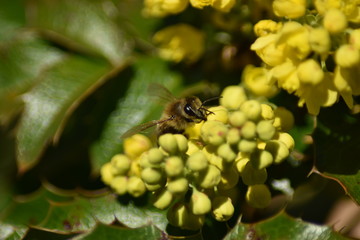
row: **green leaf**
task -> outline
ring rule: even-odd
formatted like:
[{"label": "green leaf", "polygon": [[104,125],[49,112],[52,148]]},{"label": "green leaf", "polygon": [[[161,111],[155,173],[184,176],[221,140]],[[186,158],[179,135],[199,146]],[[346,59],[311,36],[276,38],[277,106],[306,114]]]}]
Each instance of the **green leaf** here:
[{"label": "green leaf", "polygon": [[0,235],[1,239],[6,240],[18,240],[23,239],[24,236],[28,230],[28,227],[24,226],[15,226],[17,227],[8,224],[4,224],[0,223]]},{"label": "green leaf", "polygon": [[338,104],[333,107],[322,110],[320,115],[318,116],[317,127],[314,132],[313,136],[315,147],[315,167],[325,176],[337,180],[343,187],[348,194],[356,201],[360,204],[360,170],[360,163],[359,159],[360,151],[360,123],[359,116],[350,114],[347,108]]},{"label": "green leaf", "polygon": [[99,55],[104,57],[115,66],[122,65],[130,53],[131,45],[125,34],[117,25],[107,12],[115,10],[107,1],[93,1],[79,0],[75,1],[69,0],[54,0],[50,1],[44,0],[36,0],[32,2],[32,6],[28,9],[30,18],[30,25],[41,30],[45,30],[54,40],[62,43],[69,47],[77,50]]},{"label": "green leaf", "polygon": [[129,201],[127,204],[121,202],[117,199],[116,195],[111,194],[101,198],[91,199],[94,211],[93,213],[97,220],[105,224],[109,224],[113,222],[117,219],[123,224],[131,228],[135,228],[149,224],[153,224],[157,226],[160,230],[165,230],[166,226],[168,222],[166,216],[166,211],[159,210],[148,204],[139,206],[135,205],[133,201]]},{"label": "green leaf", "polygon": [[[122,143],[121,135],[132,127],[143,122],[147,118],[150,113],[154,113],[155,108],[160,106],[155,102],[151,102],[146,88],[152,83],[158,83],[162,84],[172,91],[180,84],[180,80],[179,76],[168,70],[165,62],[157,58],[148,57],[146,58],[138,59],[133,67],[134,71],[134,76],[130,79],[130,84],[123,98],[118,102],[116,110],[110,116],[106,123],[103,131],[99,140],[92,146],[91,153],[92,162],[95,170],[97,170],[105,163],[109,161],[112,156],[121,151]],[[160,114],[157,110],[156,115],[157,115],[156,119],[160,118]]]},{"label": "green leaf", "polygon": [[95,239],[93,240],[104,239],[118,240],[131,239],[141,240],[158,239],[163,239],[165,234],[158,229],[152,225],[141,227],[133,229],[129,229],[121,227],[109,226],[101,224],[98,224],[92,232],[88,234],[80,235],[73,240],[79,239],[90,240]]},{"label": "green leaf", "polygon": [[110,69],[109,65],[103,61],[75,56],[71,56],[62,62],[45,72],[42,76],[43,81],[26,94],[24,98],[25,104],[25,109],[21,119],[17,133],[17,154],[20,169],[28,168],[34,165],[46,144],[55,134],[67,116],[89,92],[102,83]]},{"label": "green leaf", "polygon": [[259,239],[276,240],[280,239],[303,240],[311,240],[315,239],[320,240],[327,240],[348,239],[332,231],[330,227],[326,226],[321,226],[305,222],[299,219],[295,219],[282,212],[276,216],[261,222],[252,224],[242,224],[240,223],[232,229],[224,239],[224,240],[237,239]]},{"label": "green leaf", "polygon": [[7,41],[11,39],[19,29],[25,25],[25,16],[24,1],[22,0],[14,0],[10,1],[2,1],[1,3],[0,14],[0,41]]}]

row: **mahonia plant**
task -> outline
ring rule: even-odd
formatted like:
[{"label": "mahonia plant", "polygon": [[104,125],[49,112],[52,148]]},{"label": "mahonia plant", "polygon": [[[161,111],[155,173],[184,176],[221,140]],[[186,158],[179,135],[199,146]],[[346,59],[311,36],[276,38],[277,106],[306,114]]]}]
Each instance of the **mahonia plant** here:
[{"label": "mahonia plant", "polygon": [[267,179],[267,172],[266,168],[273,164],[279,164],[287,158],[294,147],[294,139],[286,132],[292,128],[294,121],[292,113],[281,107],[276,107],[268,102],[254,99],[249,99],[244,88],[238,85],[227,87],[223,90],[219,105],[208,109],[215,114],[209,115],[207,121],[192,126],[185,130],[185,134],[163,134],[158,139],[158,147],[153,147],[147,137],[137,134],[125,140],[124,145],[124,154],[118,154],[102,167],[101,174],[103,181],[107,184],[119,195],[129,194],[135,197],[139,197],[147,191],[151,192],[153,205],[160,209],[168,209],[167,217],[170,224],[184,229],[195,230],[199,229],[203,226],[206,214],[210,214],[216,221],[226,221],[230,219],[239,200],[239,191],[237,186],[240,181],[247,186],[246,201],[255,208],[263,208],[268,206],[271,200],[271,192],[265,183]]}]

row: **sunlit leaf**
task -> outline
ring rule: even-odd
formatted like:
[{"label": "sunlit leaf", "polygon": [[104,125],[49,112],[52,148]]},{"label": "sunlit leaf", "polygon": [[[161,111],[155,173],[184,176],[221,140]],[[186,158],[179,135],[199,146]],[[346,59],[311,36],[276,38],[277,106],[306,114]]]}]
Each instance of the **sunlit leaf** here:
[{"label": "sunlit leaf", "polygon": [[111,3],[104,1],[93,1],[79,0],[75,1],[69,0],[54,0],[50,1],[44,0],[33,0],[28,8],[31,25],[42,31],[45,30],[54,40],[66,45],[71,48],[103,56],[116,66],[121,65],[130,53],[131,45],[125,34],[112,19],[111,15],[107,13],[107,8],[111,8]]},{"label": "sunlit leaf", "polygon": [[109,65],[102,61],[89,59],[76,56],[71,56],[42,75],[43,81],[24,96],[25,106],[25,110],[22,117],[17,134],[18,146],[17,144],[18,161],[21,168],[27,168],[35,164],[45,145],[54,135],[67,115],[75,108],[81,99],[104,80],[104,76],[108,73],[110,69]]},{"label": "sunlit leaf", "polygon": [[[132,127],[143,122],[148,115],[153,112],[155,108],[160,106],[156,102],[152,101],[149,97],[147,89],[150,83],[160,83],[167,87],[170,91],[175,89],[180,84],[180,77],[167,69],[165,62],[157,58],[149,58],[151,57],[138,60],[133,67],[134,71],[134,75],[130,82],[130,84],[123,98],[119,100],[116,110],[111,115],[107,121],[101,136],[99,140],[93,145],[91,153],[92,161],[94,168],[98,169],[105,163],[110,160],[112,156],[120,151],[122,146],[122,142],[121,135],[126,131]],[[157,111],[157,119],[161,116]]]}]

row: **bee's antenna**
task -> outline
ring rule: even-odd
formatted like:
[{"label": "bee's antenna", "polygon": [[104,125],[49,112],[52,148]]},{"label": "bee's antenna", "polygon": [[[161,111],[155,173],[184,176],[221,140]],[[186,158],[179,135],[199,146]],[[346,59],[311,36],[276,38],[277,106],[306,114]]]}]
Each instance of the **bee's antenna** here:
[{"label": "bee's antenna", "polygon": [[208,102],[218,99],[222,98],[222,96],[218,96],[214,97],[207,99],[204,101],[202,103],[200,107],[200,108],[206,104]]}]

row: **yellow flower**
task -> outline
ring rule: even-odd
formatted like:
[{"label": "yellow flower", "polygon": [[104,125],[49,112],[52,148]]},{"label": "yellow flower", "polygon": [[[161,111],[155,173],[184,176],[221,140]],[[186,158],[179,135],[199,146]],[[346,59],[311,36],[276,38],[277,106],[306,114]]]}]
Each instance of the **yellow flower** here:
[{"label": "yellow flower", "polygon": [[313,51],[320,54],[326,54],[329,52],[331,45],[331,41],[329,33],[326,29],[322,28],[316,28],[310,30],[309,39],[310,46]]},{"label": "yellow flower", "polygon": [[344,44],[336,50],[335,57],[335,62],[341,67],[347,68],[349,67],[353,67],[359,64],[360,58],[359,48],[358,50],[355,46],[348,44]]},{"label": "yellow flower", "polygon": [[271,33],[276,33],[282,26],[282,22],[278,23],[272,20],[260,20],[260,21],[256,23],[254,27],[254,31],[255,33],[258,37],[265,36]]},{"label": "yellow flower", "polygon": [[335,68],[334,75],[334,83],[335,87],[339,92],[345,101],[348,107],[351,108],[353,107],[353,99],[352,95],[360,95],[360,84],[358,80],[358,76],[360,75],[360,71],[358,67],[349,68],[345,68],[338,66]]},{"label": "yellow flower", "polygon": [[264,96],[268,98],[273,96],[278,92],[278,88],[274,85],[269,83],[268,74],[268,70],[264,68],[260,67],[254,67],[253,65],[249,65],[245,67],[245,68],[242,75],[242,81],[249,90],[256,95],[260,96]]},{"label": "yellow flower", "polygon": [[315,0],[314,2],[317,10],[320,14],[325,15],[328,10],[333,9],[337,9],[344,13],[344,14],[348,20],[352,22],[359,23],[360,21],[359,1],[349,0]]},{"label": "yellow flower", "polygon": [[320,83],[324,78],[324,73],[320,66],[318,62],[312,59],[309,59],[299,64],[297,71],[298,77],[301,82],[301,83],[315,85]]},{"label": "yellow flower", "polygon": [[291,61],[287,61],[287,62],[277,66],[270,70],[270,74],[273,81],[277,81],[278,82],[278,86],[286,90],[290,93],[291,93],[297,90],[300,86],[300,81],[298,77],[296,69],[297,69],[297,65],[296,67]]},{"label": "yellow flower", "polygon": [[276,34],[268,34],[268,35],[261,37],[257,38],[255,42],[251,45],[251,50],[255,50],[257,54],[262,60],[264,62],[270,66],[275,66],[280,64],[284,62],[286,58],[285,53],[285,44],[279,44],[277,43],[278,35]]},{"label": "yellow flower", "polygon": [[275,0],[273,3],[273,10],[275,14],[276,15],[280,17],[286,17],[291,19],[298,18],[304,15],[306,10],[306,1],[304,0]]},{"label": "yellow flower", "polygon": [[211,5],[213,1],[211,0],[190,0],[191,5],[196,8],[202,9],[207,6],[210,6]]},{"label": "yellow flower", "polygon": [[336,34],[342,32],[346,29],[347,25],[347,21],[346,17],[342,11],[338,9],[334,8],[333,9],[329,9],[326,13],[323,20],[323,24],[326,29],[332,34]]},{"label": "yellow flower", "polygon": [[212,8],[213,7],[218,10],[224,12],[229,12],[233,6],[234,6],[236,1],[234,0],[213,0],[212,4]]},{"label": "yellow flower", "polygon": [[152,147],[152,144],[149,138],[144,135],[140,134],[136,134],[124,140],[124,152],[130,159],[134,159],[138,157],[144,152],[148,150]]},{"label": "yellow flower", "polygon": [[204,34],[190,25],[182,24],[178,24],[166,28],[161,30],[154,35],[153,40],[159,47],[158,54],[164,59],[176,62],[184,61],[190,63],[198,60],[203,53],[204,49]]},{"label": "yellow flower", "polygon": [[188,7],[189,0],[144,0],[144,4],[143,15],[147,17],[162,17],[166,16],[170,14],[176,14],[181,12],[186,9],[187,5]]},{"label": "yellow flower", "polygon": [[349,44],[355,47],[360,50],[360,29],[355,29],[354,31],[353,29],[349,36]]}]

